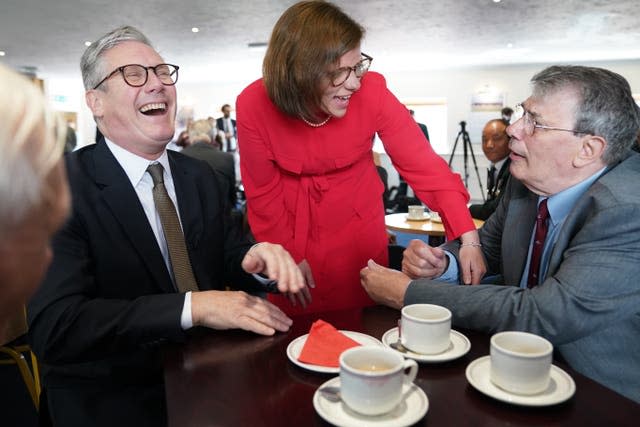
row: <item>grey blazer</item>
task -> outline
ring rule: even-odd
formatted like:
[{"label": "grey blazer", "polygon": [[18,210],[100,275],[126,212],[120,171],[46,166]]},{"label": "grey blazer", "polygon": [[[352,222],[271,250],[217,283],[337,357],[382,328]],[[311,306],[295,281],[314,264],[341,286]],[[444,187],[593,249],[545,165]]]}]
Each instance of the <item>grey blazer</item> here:
[{"label": "grey blazer", "polygon": [[[454,325],[491,333],[504,330],[525,330],[544,336],[552,342],[555,348],[574,369],[640,403],[640,253],[640,192],[637,187],[640,180],[640,155],[634,153],[601,176],[578,201],[564,222],[550,259],[547,275],[540,285],[530,290],[517,287],[526,263],[528,247],[536,212],[537,197],[513,177],[496,211],[479,232],[488,266],[487,275],[502,275],[505,286],[488,285],[458,286],[425,279],[412,281],[405,295],[405,304],[427,302],[446,306],[452,311]],[[457,242],[449,242],[446,247],[457,257]]]}]

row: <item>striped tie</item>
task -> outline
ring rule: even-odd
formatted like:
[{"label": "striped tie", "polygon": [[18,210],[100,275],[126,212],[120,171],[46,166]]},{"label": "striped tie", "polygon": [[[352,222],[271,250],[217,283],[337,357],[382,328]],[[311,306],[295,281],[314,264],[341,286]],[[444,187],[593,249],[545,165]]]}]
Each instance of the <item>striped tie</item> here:
[{"label": "striped tie", "polygon": [[197,283],[194,277],[181,227],[176,212],[175,207],[167,192],[164,182],[163,175],[163,166],[159,163],[155,163],[148,166],[147,170],[151,176],[154,184],[153,191],[153,197],[156,208],[160,217],[166,242],[169,250],[170,262],[172,266],[174,276],[177,287],[180,292],[197,291],[198,289]]}]

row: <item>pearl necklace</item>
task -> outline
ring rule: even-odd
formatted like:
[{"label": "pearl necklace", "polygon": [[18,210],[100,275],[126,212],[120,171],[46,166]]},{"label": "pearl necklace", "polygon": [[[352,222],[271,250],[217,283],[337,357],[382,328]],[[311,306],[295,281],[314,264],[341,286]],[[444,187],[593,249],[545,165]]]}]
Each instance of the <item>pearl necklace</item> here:
[{"label": "pearl necklace", "polygon": [[315,128],[320,127],[324,125],[329,121],[332,116],[330,114],[325,120],[319,123],[314,123],[310,122],[303,117],[300,118],[308,125]]}]

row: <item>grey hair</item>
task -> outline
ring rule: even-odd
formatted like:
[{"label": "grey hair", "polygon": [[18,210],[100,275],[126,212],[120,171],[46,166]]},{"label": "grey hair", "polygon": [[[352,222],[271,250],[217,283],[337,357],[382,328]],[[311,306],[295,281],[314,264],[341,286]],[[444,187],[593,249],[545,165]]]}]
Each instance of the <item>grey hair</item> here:
[{"label": "grey hair", "polygon": [[49,109],[45,96],[37,86],[21,75],[0,64],[0,97],[3,101],[0,106],[0,241],[35,207],[39,205],[48,195],[47,176],[62,158],[66,134],[66,129],[60,116]]},{"label": "grey hair", "polygon": [[620,161],[627,156],[638,135],[640,128],[640,108],[635,104],[629,84],[625,78],[618,74],[605,69],[592,67],[567,65],[568,66],[551,66],[541,71],[532,78],[534,95],[543,95],[548,92],[566,88],[574,88],[580,97],[575,113],[575,123],[573,128],[582,132],[599,136],[607,140],[607,146],[602,157],[604,162],[609,165]]},{"label": "grey hair", "polygon": [[121,26],[103,36],[91,44],[85,51],[82,56],[80,66],[85,90],[93,89],[105,76],[105,74],[112,70],[105,70],[102,58],[103,53],[123,42],[128,41],[137,41],[154,48],[150,41],[142,32],[131,26]]}]

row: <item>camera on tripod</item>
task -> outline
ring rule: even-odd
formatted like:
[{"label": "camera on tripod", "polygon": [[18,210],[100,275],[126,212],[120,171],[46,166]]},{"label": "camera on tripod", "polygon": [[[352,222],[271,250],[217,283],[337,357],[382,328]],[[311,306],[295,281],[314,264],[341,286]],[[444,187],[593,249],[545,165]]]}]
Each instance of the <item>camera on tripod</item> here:
[{"label": "camera on tripod", "polygon": [[464,178],[465,187],[468,188],[468,181],[469,177],[468,168],[468,154],[470,152],[477,178],[481,194],[484,202],[485,200],[485,196],[473,149],[468,132],[466,130],[466,121],[460,121],[460,130],[456,137],[455,141],[448,164],[450,168],[452,164],[456,149],[461,136],[463,143],[463,156]]}]

